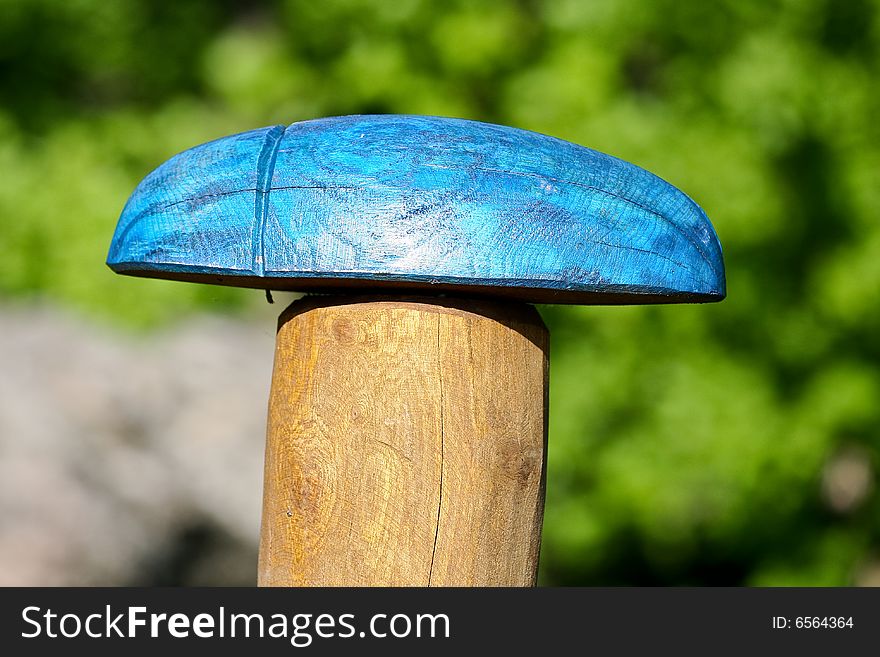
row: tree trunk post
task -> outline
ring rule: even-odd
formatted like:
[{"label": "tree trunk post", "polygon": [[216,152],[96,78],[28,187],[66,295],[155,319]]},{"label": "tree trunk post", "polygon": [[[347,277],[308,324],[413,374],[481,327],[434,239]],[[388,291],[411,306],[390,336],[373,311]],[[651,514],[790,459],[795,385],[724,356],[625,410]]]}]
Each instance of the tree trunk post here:
[{"label": "tree trunk post", "polygon": [[279,319],[269,410],[258,582],[263,586],[530,586],[535,584],[543,513],[547,416],[548,332],[534,307],[520,303],[424,298],[310,297],[294,302]]}]

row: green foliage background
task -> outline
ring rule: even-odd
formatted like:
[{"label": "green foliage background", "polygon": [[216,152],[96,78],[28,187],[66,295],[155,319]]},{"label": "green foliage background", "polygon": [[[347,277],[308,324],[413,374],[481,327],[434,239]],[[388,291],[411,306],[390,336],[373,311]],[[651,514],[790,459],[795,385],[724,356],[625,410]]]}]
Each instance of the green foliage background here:
[{"label": "green foliage background", "polygon": [[[478,1],[360,0],[282,1],[0,0],[0,300],[42,297],[106,320],[149,329],[198,310],[244,311],[263,300],[259,292],[121,278],[103,266],[110,235],[127,196],[146,172],[180,150],[231,132],[325,115],[396,112],[457,116],[513,125],[581,143],[637,163],[682,188],[708,211],[725,249],[730,298],[714,306],[542,308],[554,338],[548,488],[541,580],[547,584],[844,584],[869,581],[880,559],[880,499],[871,486],[880,448],[880,9],[877,0],[653,1],[619,0]],[[835,471],[839,459],[860,464],[861,492],[846,503],[834,503]]]}]

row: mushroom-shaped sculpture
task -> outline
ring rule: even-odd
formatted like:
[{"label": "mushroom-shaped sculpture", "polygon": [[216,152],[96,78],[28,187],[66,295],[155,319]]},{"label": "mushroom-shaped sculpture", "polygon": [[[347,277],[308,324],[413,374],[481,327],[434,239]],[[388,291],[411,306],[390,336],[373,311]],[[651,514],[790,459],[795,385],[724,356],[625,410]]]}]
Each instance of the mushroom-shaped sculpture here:
[{"label": "mushroom-shaped sculpture", "polygon": [[280,317],[270,406],[259,577],[261,584],[533,584],[542,518],[547,379],[547,330],[529,303],[633,304],[720,301],[726,293],[721,246],[704,211],[681,191],[639,167],[581,146],[528,131],[458,119],[385,115],[329,118],[255,130],[200,145],[173,157],[146,177],[127,202],[111,244],[108,266],[122,274],[270,289],[334,293],[294,302]]}]

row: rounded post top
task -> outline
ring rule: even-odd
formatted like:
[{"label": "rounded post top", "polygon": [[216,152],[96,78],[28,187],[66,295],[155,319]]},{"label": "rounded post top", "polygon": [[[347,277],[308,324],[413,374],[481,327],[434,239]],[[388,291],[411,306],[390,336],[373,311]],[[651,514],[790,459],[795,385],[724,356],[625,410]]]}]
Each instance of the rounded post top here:
[{"label": "rounded post top", "polygon": [[215,140],[178,154],[149,174],[132,194],[119,220],[107,261],[112,270],[123,274],[270,289],[333,291],[364,290],[499,296],[529,302],[572,303],[662,303],[719,301],[726,293],[722,252],[716,233],[702,209],[677,188],[635,165],[575,144],[525,130],[458,119],[418,116],[381,115],[337,117],[264,128]]}]

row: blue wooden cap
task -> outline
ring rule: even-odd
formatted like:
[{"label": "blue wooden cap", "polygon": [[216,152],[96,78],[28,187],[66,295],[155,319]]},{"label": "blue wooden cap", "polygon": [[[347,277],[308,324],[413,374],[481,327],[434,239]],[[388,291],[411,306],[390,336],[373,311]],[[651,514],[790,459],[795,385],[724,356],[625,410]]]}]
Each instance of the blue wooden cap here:
[{"label": "blue wooden cap", "polygon": [[108,265],[117,273],[268,289],[335,292],[365,288],[503,296],[530,302],[573,303],[644,303],[720,301],[726,294],[721,245],[704,211],[681,191],[641,168],[596,151],[533,132],[465,120],[418,116],[381,115],[327,118],[255,130],[209,142],[174,156],[143,179],[125,205],[109,250]]}]

